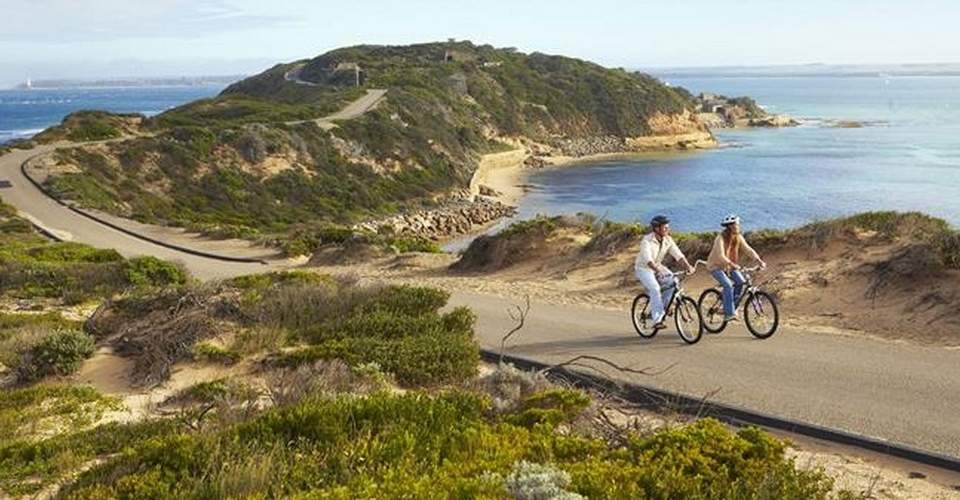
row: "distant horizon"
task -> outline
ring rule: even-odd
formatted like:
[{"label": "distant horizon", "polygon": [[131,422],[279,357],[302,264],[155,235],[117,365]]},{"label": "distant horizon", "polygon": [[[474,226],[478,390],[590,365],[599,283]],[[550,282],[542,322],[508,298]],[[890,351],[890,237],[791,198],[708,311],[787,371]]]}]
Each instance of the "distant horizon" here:
[{"label": "distant horizon", "polygon": [[[894,74],[890,76],[960,76],[960,62],[937,62],[863,63],[847,64],[825,63],[820,62],[802,63],[705,65],[645,66],[623,67],[629,71],[640,71],[655,74],[666,74],[674,77],[685,76],[706,75],[724,77],[734,77],[738,75],[718,74],[734,70],[745,71],[749,73],[738,76],[753,77],[802,76],[874,76],[865,74],[845,74],[842,69],[882,70],[887,69],[927,69],[923,74]],[[204,72],[125,74],[121,73],[83,76],[43,76],[37,77],[30,75],[18,81],[0,81],[0,89],[14,89],[25,83],[28,77],[33,83],[58,82],[81,84],[108,81],[141,80],[166,80],[186,78],[195,79],[204,79],[245,78],[262,72],[277,64],[288,63],[305,58],[287,60],[279,60],[265,65],[260,69],[252,71],[220,72],[216,73]],[[767,72],[757,72],[761,70],[800,70],[803,69],[819,69],[825,72],[811,75],[805,75],[801,72],[787,73]],[[943,73],[937,74],[938,68]]]}]

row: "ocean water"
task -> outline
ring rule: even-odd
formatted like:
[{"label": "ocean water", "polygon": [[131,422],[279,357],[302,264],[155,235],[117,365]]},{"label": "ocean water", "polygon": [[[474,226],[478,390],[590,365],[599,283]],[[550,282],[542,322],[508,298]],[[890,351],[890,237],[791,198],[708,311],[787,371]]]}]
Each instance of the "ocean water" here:
[{"label": "ocean water", "polygon": [[27,138],[48,127],[57,124],[69,113],[80,110],[102,110],[126,113],[141,113],[150,116],[193,100],[214,96],[223,89],[224,85],[200,85],[190,86],[66,89],[0,90],[0,143],[19,138]]},{"label": "ocean water", "polygon": [[[531,177],[532,191],[520,203],[520,217],[587,211],[618,221],[646,221],[657,212],[671,215],[677,230],[714,230],[723,215],[733,212],[743,216],[746,228],[789,228],[816,220],[871,210],[922,211],[945,219],[960,228],[960,77],[907,77],[885,78],[800,77],[796,78],[676,78],[667,80],[697,93],[702,91],[751,96],[770,111],[789,114],[805,121],[801,127],[778,129],[722,130],[714,132],[722,145],[721,149],[540,170]],[[864,128],[837,128],[830,125],[839,120],[855,120],[867,123]]]}]

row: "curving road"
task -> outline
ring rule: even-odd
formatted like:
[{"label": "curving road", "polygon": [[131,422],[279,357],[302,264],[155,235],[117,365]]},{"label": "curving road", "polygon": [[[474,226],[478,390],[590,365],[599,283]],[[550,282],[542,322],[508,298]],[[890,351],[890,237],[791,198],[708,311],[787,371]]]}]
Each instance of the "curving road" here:
[{"label": "curving road", "polygon": [[56,146],[47,145],[28,150],[16,150],[0,157],[0,180],[9,180],[10,187],[0,189],[0,199],[13,206],[38,227],[62,240],[79,242],[102,248],[113,248],[126,257],[149,255],[183,263],[197,277],[203,280],[228,277],[262,271],[278,264],[270,265],[228,262],[189,254],[145,241],[98,223],[71,210],[48,197],[23,176],[20,165],[32,156],[52,152]]},{"label": "curving road", "polygon": [[324,130],[329,130],[336,127],[336,120],[346,120],[356,118],[375,108],[385,97],[387,93],[387,89],[368,89],[365,95],[350,103],[338,112],[316,119],[300,120],[284,122],[288,125],[293,125],[312,122]]}]

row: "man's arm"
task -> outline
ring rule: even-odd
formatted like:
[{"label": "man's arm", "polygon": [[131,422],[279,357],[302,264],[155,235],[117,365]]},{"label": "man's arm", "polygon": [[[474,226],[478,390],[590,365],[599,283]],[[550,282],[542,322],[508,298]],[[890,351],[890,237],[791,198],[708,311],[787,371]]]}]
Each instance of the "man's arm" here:
[{"label": "man's arm", "polygon": [[675,241],[671,237],[670,242],[669,252],[672,257],[679,262],[685,265],[685,267],[688,273],[693,273],[695,270],[694,266],[691,265],[677,245]]}]

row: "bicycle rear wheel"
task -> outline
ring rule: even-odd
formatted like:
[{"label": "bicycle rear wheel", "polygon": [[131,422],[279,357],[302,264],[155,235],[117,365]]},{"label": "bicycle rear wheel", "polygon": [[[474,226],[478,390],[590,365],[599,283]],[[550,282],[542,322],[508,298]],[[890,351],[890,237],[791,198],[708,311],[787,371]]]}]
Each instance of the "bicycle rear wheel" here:
[{"label": "bicycle rear wheel", "polygon": [[696,301],[689,297],[684,296],[678,299],[674,313],[675,319],[675,325],[680,336],[687,344],[695,344],[701,339],[703,331],[703,323],[701,320],[700,312]]},{"label": "bicycle rear wheel", "polygon": [[723,309],[723,299],[722,294],[719,290],[711,288],[703,291],[698,300],[698,305],[705,330],[710,333],[716,334],[722,332],[727,325]]},{"label": "bicycle rear wheel", "polygon": [[771,295],[765,292],[759,291],[752,294],[748,297],[744,306],[744,320],[749,331],[756,337],[762,339],[768,338],[775,333],[779,323],[779,313],[776,301]]},{"label": "bicycle rear wheel", "polygon": [[633,325],[638,335],[644,338],[651,338],[656,335],[657,330],[653,328],[653,322],[650,316],[650,301],[649,296],[645,293],[641,293],[634,298],[631,310],[631,317]]}]

